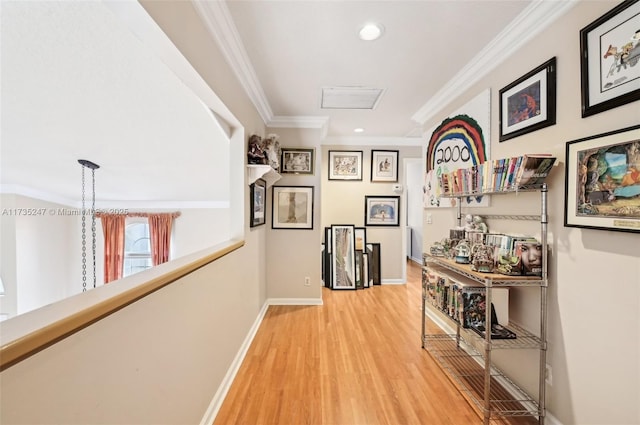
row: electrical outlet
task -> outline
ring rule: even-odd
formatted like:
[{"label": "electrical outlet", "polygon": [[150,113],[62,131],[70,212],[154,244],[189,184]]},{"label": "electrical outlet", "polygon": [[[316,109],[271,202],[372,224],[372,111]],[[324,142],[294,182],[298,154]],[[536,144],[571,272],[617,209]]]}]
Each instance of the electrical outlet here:
[{"label": "electrical outlet", "polygon": [[552,367],[548,364],[546,364],[545,373],[545,380],[548,385],[552,386],[553,377],[552,372]]},{"label": "electrical outlet", "polygon": [[311,277],[305,277],[304,285],[306,286],[310,286],[311,285],[310,278]]},{"label": "electrical outlet", "polygon": [[427,224],[432,224],[432,215],[431,213],[427,213],[426,218]]}]

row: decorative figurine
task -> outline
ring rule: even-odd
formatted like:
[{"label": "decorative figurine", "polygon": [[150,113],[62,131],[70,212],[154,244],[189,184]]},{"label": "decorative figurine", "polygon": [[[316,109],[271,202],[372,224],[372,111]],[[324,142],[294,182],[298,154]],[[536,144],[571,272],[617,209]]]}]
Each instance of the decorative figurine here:
[{"label": "decorative figurine", "polygon": [[479,232],[486,233],[488,232],[488,227],[481,216],[477,215],[473,217],[473,220],[474,230]]},{"label": "decorative figurine", "polygon": [[440,257],[444,257],[446,253],[445,254],[445,249],[441,243],[439,242],[435,242],[430,248],[430,254],[433,256]]},{"label": "decorative figurine", "polygon": [[267,164],[267,159],[264,150],[264,144],[262,138],[258,135],[253,135],[249,136],[248,145],[248,154],[247,152],[248,160],[248,164],[257,164],[262,165]]},{"label": "decorative figurine", "polygon": [[467,241],[462,239],[455,247],[455,262],[462,264],[468,264],[470,260],[469,261],[471,251]]},{"label": "decorative figurine", "polygon": [[483,244],[481,245],[473,245],[473,252],[474,250],[471,269],[478,272],[489,273],[493,272],[494,268],[493,251],[492,247]]},{"label": "decorative figurine", "polygon": [[281,148],[279,142],[279,136],[276,134],[268,134],[264,142],[265,155],[267,162],[274,170],[279,171],[280,167]]}]

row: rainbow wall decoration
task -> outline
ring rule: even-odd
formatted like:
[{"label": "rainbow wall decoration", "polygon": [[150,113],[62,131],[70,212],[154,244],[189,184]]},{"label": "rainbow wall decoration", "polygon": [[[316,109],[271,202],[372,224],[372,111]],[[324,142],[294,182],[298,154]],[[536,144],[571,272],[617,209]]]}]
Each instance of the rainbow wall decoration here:
[{"label": "rainbow wall decoration", "polygon": [[[467,115],[458,115],[454,117],[445,119],[434,131],[428,143],[426,163],[427,171],[435,169],[442,164],[453,163],[457,164],[461,163],[470,166],[480,164],[485,162],[487,158],[487,151],[482,130],[476,121]],[[452,144],[448,142],[455,141],[460,143]]]},{"label": "rainbow wall decoration", "polygon": [[[444,119],[438,126],[431,130],[427,145],[423,151],[425,157],[424,208],[450,207],[456,205],[456,198],[440,198],[438,179],[441,174],[451,172],[459,168],[466,168],[483,163],[490,159],[490,91],[486,90],[463,106],[460,110]],[[480,197],[469,197],[461,200],[465,206],[489,206],[489,200],[487,196]]]}]

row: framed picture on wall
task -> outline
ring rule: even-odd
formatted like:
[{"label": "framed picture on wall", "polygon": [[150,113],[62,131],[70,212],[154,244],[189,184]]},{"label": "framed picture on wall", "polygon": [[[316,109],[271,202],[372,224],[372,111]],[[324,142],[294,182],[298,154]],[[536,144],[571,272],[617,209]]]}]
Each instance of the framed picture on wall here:
[{"label": "framed picture on wall", "polygon": [[624,1],[580,31],[580,56],[582,111],[582,117],[586,117],[639,100],[640,96],[640,31],[640,1]]},{"label": "framed picture on wall", "polygon": [[332,278],[332,289],[339,290],[352,289],[356,289],[356,269],[355,230],[355,226],[351,225],[331,225],[331,232],[332,256],[331,274]]},{"label": "framed picture on wall", "polygon": [[330,150],[328,159],[329,169],[328,180],[362,180],[362,169],[363,151],[340,151]]},{"label": "framed picture on wall", "polygon": [[564,226],[640,233],[640,124],[632,127],[571,141],[566,144],[565,217]]},{"label": "framed picture on wall", "polygon": [[250,215],[250,227],[256,227],[265,224],[266,190],[266,182],[262,179],[257,179],[250,187],[251,212]]},{"label": "framed picture on wall", "polygon": [[307,174],[314,175],[314,149],[290,148],[282,148],[281,161],[281,167],[280,174]]},{"label": "framed picture on wall", "polygon": [[371,155],[371,182],[398,182],[398,158],[399,150],[372,150]]},{"label": "framed picture on wall", "polygon": [[400,218],[400,196],[365,196],[365,226],[399,226]]},{"label": "framed picture on wall", "polygon": [[499,140],[502,142],[545,127],[556,124],[556,58],[554,57],[500,90],[499,104],[500,116],[500,135]]},{"label": "framed picture on wall", "polygon": [[273,186],[272,215],[272,229],[313,229],[313,211],[314,187],[310,186]]}]

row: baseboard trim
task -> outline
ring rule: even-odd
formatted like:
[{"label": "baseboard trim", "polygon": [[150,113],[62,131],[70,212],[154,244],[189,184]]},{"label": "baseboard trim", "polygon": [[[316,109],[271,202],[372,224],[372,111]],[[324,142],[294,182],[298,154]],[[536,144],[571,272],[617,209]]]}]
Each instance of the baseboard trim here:
[{"label": "baseboard trim", "polygon": [[269,305],[323,305],[323,300],[320,298],[270,298],[265,302]]},{"label": "baseboard trim", "polygon": [[215,419],[230,388],[241,365],[255,336],[268,309],[269,303],[265,302],[252,326],[249,331],[230,367],[225,375],[199,425],[210,425],[214,423]]},{"label": "baseboard trim", "polygon": [[383,285],[395,285],[406,284],[406,281],[402,279],[384,279],[386,280],[382,280],[381,283]]}]

